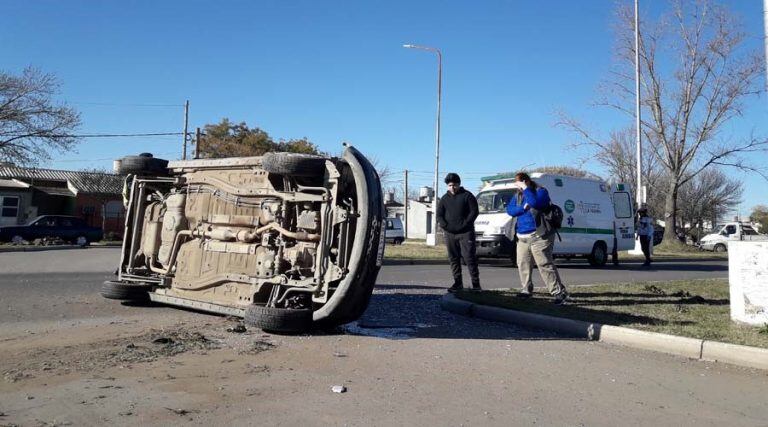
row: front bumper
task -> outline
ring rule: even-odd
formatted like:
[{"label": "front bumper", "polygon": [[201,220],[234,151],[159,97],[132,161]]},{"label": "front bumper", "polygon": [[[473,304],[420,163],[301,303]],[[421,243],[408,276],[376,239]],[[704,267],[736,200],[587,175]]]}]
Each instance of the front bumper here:
[{"label": "front bumper", "polygon": [[476,240],[476,255],[482,257],[494,257],[511,256],[514,251],[514,243],[505,235],[477,235]]}]

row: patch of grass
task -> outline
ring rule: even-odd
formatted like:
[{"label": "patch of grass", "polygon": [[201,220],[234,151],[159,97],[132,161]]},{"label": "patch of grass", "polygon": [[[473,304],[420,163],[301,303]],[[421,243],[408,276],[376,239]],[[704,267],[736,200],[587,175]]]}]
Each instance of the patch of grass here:
[{"label": "patch of grass", "polygon": [[476,303],[535,313],[682,336],[745,345],[768,348],[768,326],[762,328],[738,324],[731,321],[728,283],[726,279],[708,279],[659,282],[622,283],[575,287],[571,289],[571,301],[564,306],[554,306],[548,294],[539,293],[529,300],[516,299],[517,290],[487,291],[477,293],[461,292],[458,297]]},{"label": "patch of grass", "polygon": [[387,244],[385,247],[385,259],[404,260],[413,260],[420,259],[439,260],[437,259],[447,260],[447,255],[445,245],[432,246],[428,246],[425,244],[405,242],[407,243],[401,245]]}]

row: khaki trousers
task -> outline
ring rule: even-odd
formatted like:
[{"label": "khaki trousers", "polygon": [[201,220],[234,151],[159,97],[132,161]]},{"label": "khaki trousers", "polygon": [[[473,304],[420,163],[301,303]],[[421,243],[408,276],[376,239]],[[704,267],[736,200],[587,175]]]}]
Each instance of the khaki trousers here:
[{"label": "khaki trousers", "polygon": [[549,291],[553,296],[566,291],[555,265],[552,253],[554,244],[555,235],[553,234],[546,239],[535,235],[524,238],[518,238],[517,247],[516,245],[518,269],[523,291],[533,292],[533,283],[531,278],[534,262],[538,267],[539,272]]}]

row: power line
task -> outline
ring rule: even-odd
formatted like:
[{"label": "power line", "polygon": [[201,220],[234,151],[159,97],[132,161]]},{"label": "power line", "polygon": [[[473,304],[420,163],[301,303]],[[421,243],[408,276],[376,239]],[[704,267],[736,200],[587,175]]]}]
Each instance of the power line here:
[{"label": "power line", "polygon": [[70,104],[81,105],[107,106],[114,106],[119,107],[123,106],[136,107],[184,107],[184,104],[165,104],[143,103],[117,103],[95,102],[69,102]]},{"label": "power line", "polygon": [[[63,134],[41,135],[27,135],[30,137],[59,138],[100,138],[123,137],[136,137],[159,136],[176,136],[183,135],[183,132],[166,132],[164,133],[147,133],[125,134]],[[25,134],[2,133],[0,136],[9,136],[13,137],[24,136]]]}]

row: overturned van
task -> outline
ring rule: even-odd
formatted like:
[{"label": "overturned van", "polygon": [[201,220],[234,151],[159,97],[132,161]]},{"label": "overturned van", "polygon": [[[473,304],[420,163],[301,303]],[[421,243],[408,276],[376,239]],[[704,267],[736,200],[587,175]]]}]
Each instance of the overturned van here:
[{"label": "overturned van", "polygon": [[117,280],[105,282],[100,293],[106,298],[131,301],[147,300],[211,312],[243,317],[247,323],[267,330],[289,332],[304,331],[314,326],[329,327],[356,320],[366,310],[381,263],[384,247],[384,209],[380,181],[371,163],[354,147],[348,145],[340,158],[290,153],[268,153],[261,157],[206,159],[166,162],[147,154],[126,157],[115,163],[118,172],[126,175],[126,228]]}]

